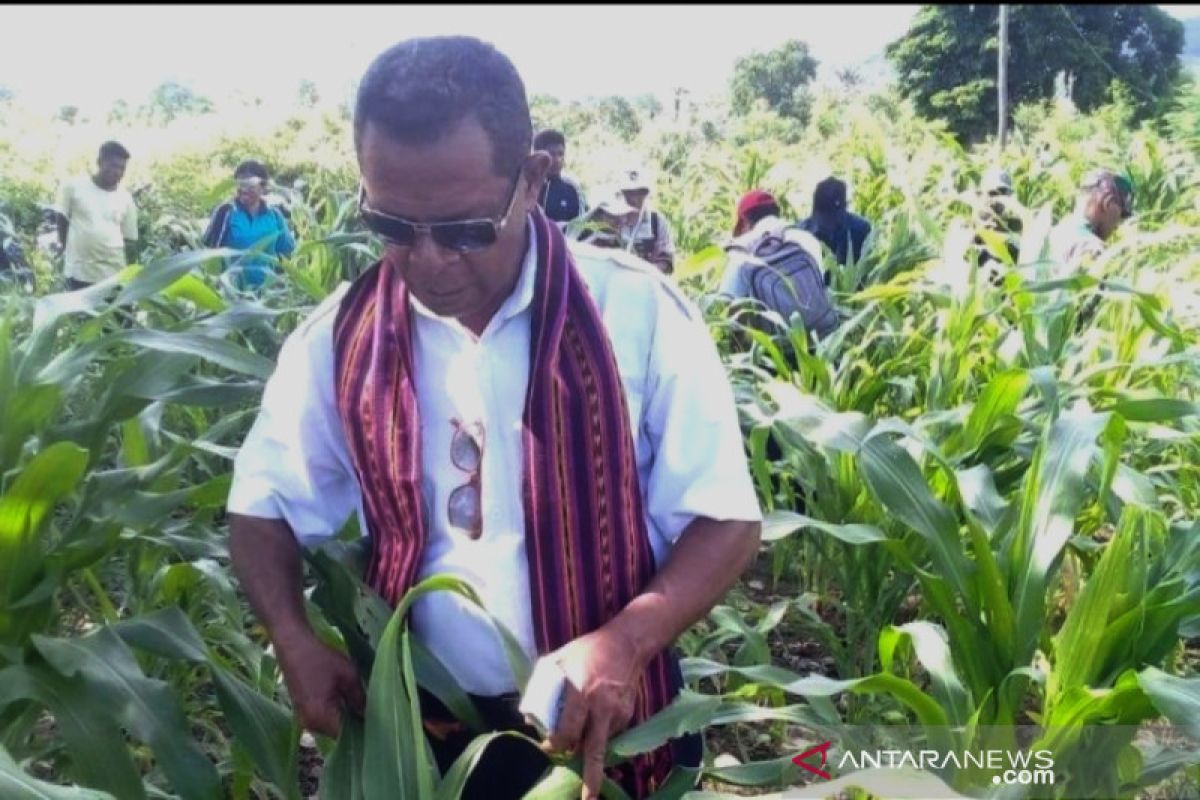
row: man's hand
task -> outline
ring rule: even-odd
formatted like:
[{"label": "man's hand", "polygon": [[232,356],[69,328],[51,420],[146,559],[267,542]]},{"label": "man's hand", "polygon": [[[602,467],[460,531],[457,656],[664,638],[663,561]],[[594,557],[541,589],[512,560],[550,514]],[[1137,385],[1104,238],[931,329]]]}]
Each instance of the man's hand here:
[{"label": "man's hand", "polygon": [[286,642],[282,640],[276,644],[276,652],[296,715],[303,728],[312,732],[335,738],[340,734],[341,712],[345,709],[362,716],[365,708],[365,693],[356,668],[345,655],[327,646],[313,635]]},{"label": "man's hand", "polygon": [[587,800],[599,797],[608,740],[628,726],[636,706],[636,681],[654,656],[671,646],[677,637],[709,612],[748,566],[757,552],[761,529],[760,522],[714,520],[696,516],[673,547],[664,565],[641,593],[603,627],[560,648],[554,655],[568,682],[564,706],[553,736],[542,748],[553,751],[573,751],[582,745],[584,786],[582,797]]},{"label": "man's hand", "polygon": [[319,640],[307,620],[302,589],[301,551],[290,528],[284,520],[230,514],[230,552],[234,571],[256,615],[266,628],[271,639],[297,716],[305,729],[333,737],[339,733],[342,708],[361,714],[365,705],[364,692],[356,669],[346,656],[330,648]]},{"label": "man's hand", "polygon": [[637,682],[645,666],[645,657],[615,626],[606,626],[575,640],[558,650],[554,657],[567,678],[565,701],[555,730],[542,747],[548,751],[575,752],[582,746],[584,790],[582,796],[585,800],[598,797],[604,774],[604,763],[608,740],[626,728],[633,717],[637,696]]}]

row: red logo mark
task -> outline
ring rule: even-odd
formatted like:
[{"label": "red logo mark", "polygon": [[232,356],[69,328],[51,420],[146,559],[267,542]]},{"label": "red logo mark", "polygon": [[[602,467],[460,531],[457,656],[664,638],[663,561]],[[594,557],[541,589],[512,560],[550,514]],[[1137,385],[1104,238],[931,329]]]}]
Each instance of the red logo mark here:
[{"label": "red logo mark", "polygon": [[819,745],[815,746],[791,759],[793,763],[817,775],[826,780],[831,779],[831,775],[822,769],[805,762],[806,758],[818,753],[820,754],[820,767],[824,767],[827,762],[827,754],[832,742],[828,741]]}]

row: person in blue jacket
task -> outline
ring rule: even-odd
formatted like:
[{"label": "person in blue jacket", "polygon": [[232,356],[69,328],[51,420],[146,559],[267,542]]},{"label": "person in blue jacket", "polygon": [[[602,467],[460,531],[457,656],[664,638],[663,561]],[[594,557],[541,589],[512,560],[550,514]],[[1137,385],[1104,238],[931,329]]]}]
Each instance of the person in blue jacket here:
[{"label": "person in blue jacket", "polygon": [[799,224],[802,229],[812,234],[833,253],[838,264],[845,267],[848,259],[856,261],[862,256],[864,243],[872,228],[870,221],[847,210],[847,185],[836,177],[830,177],[817,184],[814,192],[812,215]]},{"label": "person in blue jacket", "polygon": [[235,169],[236,193],[233,201],[224,203],[215,209],[203,238],[205,247],[226,247],[239,250],[255,248],[260,251],[227,262],[227,267],[235,265],[242,269],[236,284],[240,288],[258,290],[266,281],[268,276],[277,270],[272,258],[290,255],[295,250],[295,240],[285,215],[279,208],[269,205],[265,198],[269,177],[266,167],[258,161],[246,160]]}]

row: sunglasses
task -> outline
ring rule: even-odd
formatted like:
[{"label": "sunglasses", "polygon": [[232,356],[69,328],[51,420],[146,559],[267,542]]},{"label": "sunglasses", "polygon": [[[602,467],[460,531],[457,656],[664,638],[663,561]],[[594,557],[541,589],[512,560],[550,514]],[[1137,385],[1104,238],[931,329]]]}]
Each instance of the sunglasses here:
[{"label": "sunglasses", "polygon": [[369,231],[389,244],[400,247],[413,247],[419,232],[424,230],[439,247],[462,253],[484,250],[494,244],[511,217],[520,184],[521,172],[520,168],[515,176],[503,216],[499,219],[483,218],[425,224],[411,221],[375,210],[368,205],[364,186],[360,184],[359,197],[359,213]]},{"label": "sunglasses", "polygon": [[485,432],[481,423],[465,425],[455,418],[452,422],[455,429],[451,444],[451,460],[455,467],[469,474],[468,481],[452,491],[448,498],[447,513],[450,524],[455,527],[464,530],[471,539],[479,539],[482,534],[481,485],[480,473],[482,462],[482,445]]}]

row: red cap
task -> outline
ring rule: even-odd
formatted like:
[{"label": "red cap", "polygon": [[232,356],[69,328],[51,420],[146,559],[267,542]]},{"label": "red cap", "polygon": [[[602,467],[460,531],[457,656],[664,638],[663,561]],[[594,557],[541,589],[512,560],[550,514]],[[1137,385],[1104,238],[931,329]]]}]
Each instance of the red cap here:
[{"label": "red cap", "polygon": [[775,198],[769,193],[759,188],[748,192],[739,201],[737,207],[737,219],[733,235],[740,235],[747,227],[745,217],[751,210],[768,205],[777,205]]}]

